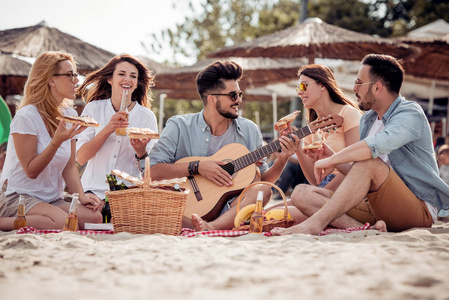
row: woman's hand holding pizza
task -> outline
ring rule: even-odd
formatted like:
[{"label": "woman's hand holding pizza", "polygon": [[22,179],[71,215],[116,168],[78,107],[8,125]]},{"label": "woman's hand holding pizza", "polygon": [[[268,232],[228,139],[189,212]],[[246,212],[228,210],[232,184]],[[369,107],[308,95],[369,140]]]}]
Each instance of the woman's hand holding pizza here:
[{"label": "woman's hand holding pizza", "polygon": [[145,155],[146,151],[146,146],[151,140],[151,138],[137,139],[130,138],[130,143],[133,148],[135,152],[138,157],[142,157]]},{"label": "woman's hand holding pizza", "polygon": [[59,147],[64,141],[71,139],[76,135],[78,134],[87,128],[86,126],[82,126],[78,124],[74,124],[69,128],[65,127],[66,123],[64,120],[61,120],[56,130],[53,138],[51,143],[55,146]]}]

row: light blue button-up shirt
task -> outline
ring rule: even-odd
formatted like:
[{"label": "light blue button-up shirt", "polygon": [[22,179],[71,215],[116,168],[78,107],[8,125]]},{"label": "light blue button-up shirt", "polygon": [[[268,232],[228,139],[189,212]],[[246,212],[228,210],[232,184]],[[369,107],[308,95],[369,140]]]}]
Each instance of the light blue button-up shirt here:
[{"label": "light blue button-up shirt", "polygon": [[[211,138],[211,130],[205,121],[203,115],[203,111],[198,113],[175,116],[171,117],[167,122],[165,127],[162,132],[160,138],[150,153],[150,158],[151,166],[160,163],[173,163],[184,157],[195,156],[207,156],[208,151]],[[237,129],[237,133],[235,141],[247,147],[249,151],[253,151],[263,146],[263,141],[261,132],[258,126],[252,121],[241,117],[232,120]],[[268,168],[264,157],[263,163],[259,168],[261,173],[265,172]]]},{"label": "light blue button-up shirt", "polygon": [[434,151],[433,146],[431,129],[423,109],[415,102],[405,100],[403,97],[399,96],[392,104],[382,118],[384,125],[384,130],[373,136],[367,136],[374,122],[378,117],[377,112],[370,110],[364,114],[360,122],[360,126],[361,140],[365,141],[371,150],[373,158],[377,158],[380,154],[387,154],[393,169],[408,187],[418,198],[427,202],[439,209],[449,209],[449,186],[440,178]]}]

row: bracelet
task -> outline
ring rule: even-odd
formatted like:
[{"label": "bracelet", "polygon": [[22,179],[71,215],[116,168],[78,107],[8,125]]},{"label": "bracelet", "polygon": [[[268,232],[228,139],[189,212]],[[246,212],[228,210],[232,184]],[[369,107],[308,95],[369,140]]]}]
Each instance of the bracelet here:
[{"label": "bracelet", "polygon": [[200,173],[198,172],[199,166],[199,161],[193,161],[189,163],[188,170],[190,175],[192,176]]},{"label": "bracelet", "polygon": [[147,156],[148,158],[148,153],[147,152],[144,154],[145,155],[139,158],[137,155],[138,154],[135,154],[135,158],[140,161],[140,160],[144,160]]},{"label": "bracelet", "polygon": [[56,146],[51,140],[50,144],[55,147],[58,148],[61,146]]}]

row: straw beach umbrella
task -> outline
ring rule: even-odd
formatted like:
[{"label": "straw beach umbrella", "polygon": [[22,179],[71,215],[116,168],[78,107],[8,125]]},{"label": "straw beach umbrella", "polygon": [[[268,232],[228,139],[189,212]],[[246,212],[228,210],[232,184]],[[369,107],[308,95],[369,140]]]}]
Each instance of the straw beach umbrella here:
[{"label": "straw beach umbrella", "polygon": [[286,58],[305,57],[311,62],[316,58],[342,59],[345,60],[361,60],[366,54],[375,53],[389,54],[399,58],[408,58],[417,56],[419,52],[417,48],[390,40],[352,31],[328,24],[317,18],[309,18],[300,24],[280,31],[257,38],[252,41],[239,43],[233,46],[222,48],[208,54],[207,57],[221,57],[225,56],[254,57]]},{"label": "straw beach umbrella", "polygon": [[143,64],[151,71],[154,73],[152,74],[158,74],[162,72],[168,72],[173,69],[165,64],[159,63],[145,56],[137,56],[136,58]]},{"label": "straw beach umbrella", "polygon": [[421,50],[421,54],[413,61],[405,61],[404,66],[406,73],[414,76],[432,79],[449,81],[449,34],[443,36],[427,37],[403,37],[396,40],[417,47]]},{"label": "straw beach umbrella", "polygon": [[10,55],[0,54],[0,94],[5,100],[7,95],[18,94],[22,94],[24,85],[26,81],[28,75],[31,68],[31,64]]},{"label": "straw beach umbrella", "polygon": [[57,51],[64,50],[74,55],[78,65],[79,71],[83,73],[94,70],[106,64],[115,54],[107,51],[85,42],[71,35],[65,33],[55,28],[48,26],[44,21],[34,26],[11,29],[0,31],[0,52],[7,54],[14,54],[27,57],[38,57],[42,52],[49,51]]},{"label": "straw beach umbrella", "polygon": [[[248,89],[260,87],[276,83],[288,82],[297,78],[297,70],[308,62],[304,59],[284,59],[252,58],[229,57],[228,58],[212,59],[206,59],[198,62],[191,66],[160,73],[155,77],[155,89],[163,90],[170,98],[199,99],[196,89],[196,77],[199,72],[216,60],[231,60],[236,62],[242,66],[244,73],[242,80],[240,82],[240,87],[244,92]],[[271,95],[257,95],[245,94],[245,100],[271,101]],[[279,100],[288,100],[282,98]]]}]

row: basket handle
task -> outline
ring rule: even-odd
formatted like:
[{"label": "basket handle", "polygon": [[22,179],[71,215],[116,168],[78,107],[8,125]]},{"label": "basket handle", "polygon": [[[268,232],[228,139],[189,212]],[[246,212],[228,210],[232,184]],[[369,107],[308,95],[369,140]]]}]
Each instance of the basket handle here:
[{"label": "basket handle", "polygon": [[146,188],[150,188],[151,179],[150,172],[150,158],[147,156],[145,159],[145,165],[144,180],[143,187]]},{"label": "basket handle", "polygon": [[277,189],[284,201],[284,218],[287,219],[288,217],[288,209],[286,197],[283,191],[277,186],[269,182],[263,181],[257,181],[259,182],[254,182],[247,186],[242,192],[239,196],[238,199],[237,205],[237,209],[236,213],[238,213],[240,209],[240,205],[241,199],[242,199],[245,192],[251,187],[255,185],[261,184],[265,184]]}]

